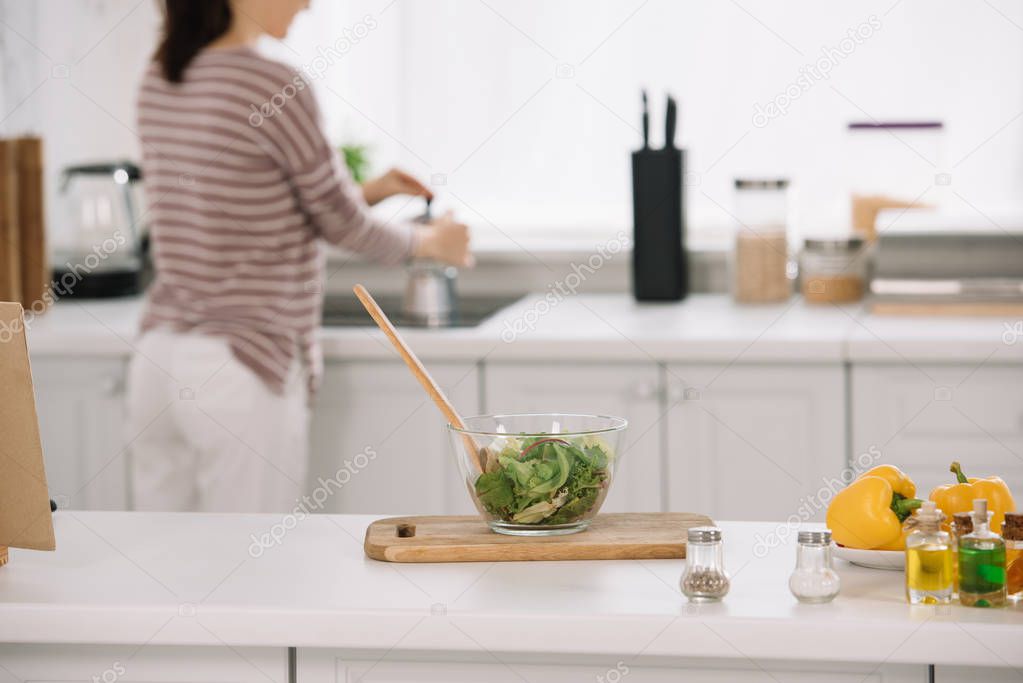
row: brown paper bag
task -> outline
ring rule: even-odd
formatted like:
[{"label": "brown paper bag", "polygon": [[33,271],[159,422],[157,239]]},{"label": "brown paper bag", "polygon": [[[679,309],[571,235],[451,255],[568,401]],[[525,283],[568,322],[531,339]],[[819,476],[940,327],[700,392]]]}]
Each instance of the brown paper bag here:
[{"label": "brown paper bag", "polygon": [[20,229],[18,224],[17,177],[17,146],[14,140],[0,138],[0,301],[21,301],[20,252]]},{"label": "brown paper bag", "polygon": [[19,303],[0,302],[0,545],[40,550],[55,550],[55,541],[43,460],[25,332],[23,309]]},{"label": "brown paper bag", "polygon": [[41,313],[48,305],[51,299],[46,296],[50,279],[50,271],[47,256],[45,235],[43,145],[41,137],[23,137],[15,140],[17,156],[18,217],[20,262],[20,301],[26,309]]}]

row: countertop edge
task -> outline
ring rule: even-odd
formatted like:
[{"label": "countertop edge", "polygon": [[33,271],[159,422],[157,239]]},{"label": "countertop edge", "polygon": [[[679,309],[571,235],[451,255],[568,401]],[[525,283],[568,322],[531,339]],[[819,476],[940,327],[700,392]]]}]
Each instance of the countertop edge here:
[{"label": "countertop edge", "polygon": [[[333,649],[401,652],[498,652],[517,655],[600,655],[668,659],[732,659],[790,661],[1013,667],[1023,666],[1023,654],[1018,647],[1019,625],[965,624],[933,615],[914,623],[887,624],[864,620],[832,621],[824,629],[818,619],[801,623],[792,619],[676,616],[531,616],[512,614],[470,615],[409,612],[212,609],[192,612],[162,608],[41,608],[7,604],[0,606],[0,643],[17,644],[130,645],[329,648]],[[784,640],[763,636],[784,628]]]},{"label": "countertop edge", "polygon": [[[481,361],[566,361],[692,363],[945,363],[1023,363],[1023,328],[1017,329],[1014,322],[991,318],[925,318],[864,316],[859,308],[849,311],[816,310],[796,300],[775,308],[735,307],[725,295],[695,295],[682,304],[662,308],[636,304],[626,295],[580,295],[542,315],[535,297],[526,296],[476,327],[438,330],[404,329],[402,334],[423,360],[477,363]],[[58,306],[28,326],[29,347],[32,358],[105,358],[124,361],[133,353],[141,299]],[[369,327],[319,328],[325,361],[397,360],[396,354],[379,331]]]}]

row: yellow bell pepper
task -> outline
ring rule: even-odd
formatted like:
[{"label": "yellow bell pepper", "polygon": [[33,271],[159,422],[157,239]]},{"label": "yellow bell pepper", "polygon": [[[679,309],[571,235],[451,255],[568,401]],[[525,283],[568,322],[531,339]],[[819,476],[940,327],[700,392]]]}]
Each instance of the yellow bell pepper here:
[{"label": "yellow bell pepper", "polygon": [[828,508],[826,522],[834,540],[844,546],[862,549],[898,550],[904,547],[902,523],[924,501],[902,494],[893,487],[892,479],[901,491],[915,492],[915,485],[897,468],[890,466],[880,466],[886,468],[877,474],[865,473],[835,495]]},{"label": "yellow bell pepper", "polygon": [[867,476],[878,476],[888,481],[892,487],[894,493],[896,493],[908,499],[912,499],[916,497],[916,487],[914,482],[903,472],[897,466],[884,464],[875,467],[861,474],[859,478]]},{"label": "yellow bell pepper", "polygon": [[932,490],[929,497],[946,516],[946,522],[942,525],[947,531],[954,513],[973,511],[973,499],[986,499],[989,511],[993,513],[990,525],[992,531],[1000,534],[1005,512],[1015,512],[1015,504],[1009,488],[1001,478],[996,476],[985,478],[967,478],[962,470],[959,462],[953,462],[949,470],[956,475],[957,483],[939,486]]}]

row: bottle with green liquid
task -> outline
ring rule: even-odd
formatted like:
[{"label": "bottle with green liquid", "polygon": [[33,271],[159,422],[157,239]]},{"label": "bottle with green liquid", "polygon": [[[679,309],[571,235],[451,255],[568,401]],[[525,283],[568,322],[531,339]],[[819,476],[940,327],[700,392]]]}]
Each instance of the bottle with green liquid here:
[{"label": "bottle with green liquid", "polygon": [[1003,606],[1006,601],[1006,554],[1005,545],[1001,537],[990,530],[987,503],[986,499],[975,499],[973,513],[973,532],[960,537],[958,547],[959,589],[960,603],[966,606],[991,607]]},{"label": "bottle with green liquid", "polygon": [[906,567],[905,571],[907,600],[912,604],[947,604],[951,602],[953,591],[953,559],[951,537],[940,526],[944,516],[933,501],[925,501],[907,523],[907,529],[911,529],[906,538]]}]

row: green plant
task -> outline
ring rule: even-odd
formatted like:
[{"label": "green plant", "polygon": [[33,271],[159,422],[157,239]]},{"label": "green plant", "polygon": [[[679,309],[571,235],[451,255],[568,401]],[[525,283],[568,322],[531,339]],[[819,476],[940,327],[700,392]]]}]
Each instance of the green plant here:
[{"label": "green plant", "polygon": [[354,180],[358,183],[363,183],[368,177],[370,166],[368,147],[365,145],[342,145],[338,150],[343,154],[345,162]]}]

